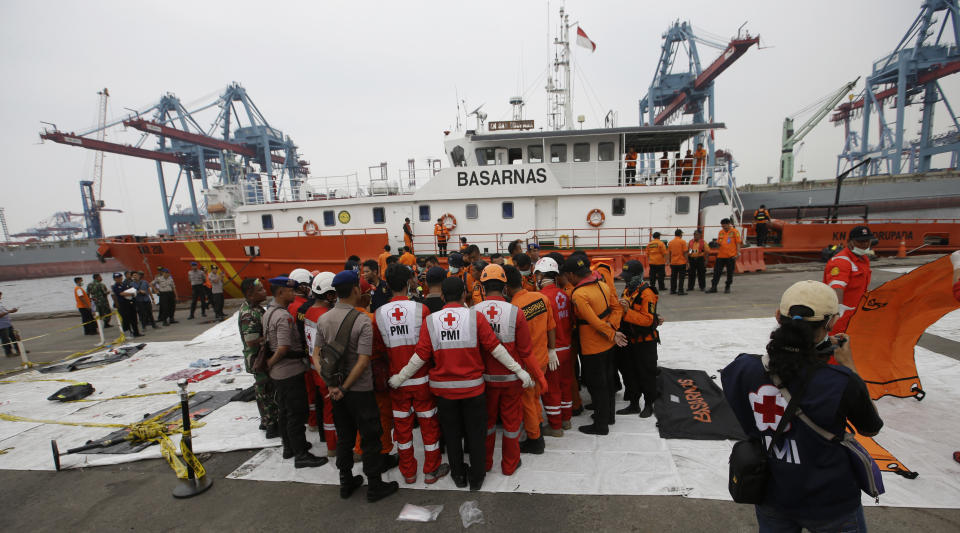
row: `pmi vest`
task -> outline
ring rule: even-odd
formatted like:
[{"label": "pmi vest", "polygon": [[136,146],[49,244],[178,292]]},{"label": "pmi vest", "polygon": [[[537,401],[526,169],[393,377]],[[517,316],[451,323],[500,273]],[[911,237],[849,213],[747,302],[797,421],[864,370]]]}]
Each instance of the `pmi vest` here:
[{"label": "pmi vest", "polygon": [[[375,313],[375,319],[378,332],[387,351],[391,374],[398,374],[408,362],[415,351],[416,346],[419,340],[426,308],[421,303],[404,299],[391,301],[379,307]],[[401,387],[410,387],[425,386],[428,382],[428,366],[424,365],[416,374],[402,383]]]},{"label": "pmi vest", "polygon": [[555,335],[556,337],[555,343],[557,351],[568,349],[571,343],[571,338],[573,326],[572,310],[570,298],[564,291],[554,284],[550,284],[542,288],[539,292],[548,298],[556,310],[557,315]]},{"label": "pmi vest", "polygon": [[[489,299],[478,304],[472,308],[487,320],[497,337],[516,362],[520,362],[516,350],[516,325],[520,308],[503,300]],[[490,386],[501,387],[519,384],[519,378],[491,355],[484,350],[482,351],[485,367],[483,379]]]},{"label": "pmi vest", "polygon": [[[824,519],[855,511],[860,504],[860,490],[848,456],[841,446],[823,439],[799,419],[793,419],[781,438],[782,442],[775,443],[769,457],[771,473],[764,504],[770,504],[790,516],[798,518]],[[721,372],[724,393],[745,432],[752,438],[761,438],[768,445],[788,404],[769,378],[759,357],[742,353]],[[844,428],[834,420],[850,378],[849,368],[833,365],[824,365],[816,368],[800,401],[800,407],[816,424],[835,434],[842,434]]]},{"label": "pmi vest", "polygon": [[431,390],[435,395],[449,399],[462,399],[482,394],[484,387],[483,375],[484,365],[480,352],[477,331],[477,314],[475,310],[463,307],[446,307],[428,316],[426,323],[433,352],[434,366],[429,372],[429,381]]}]

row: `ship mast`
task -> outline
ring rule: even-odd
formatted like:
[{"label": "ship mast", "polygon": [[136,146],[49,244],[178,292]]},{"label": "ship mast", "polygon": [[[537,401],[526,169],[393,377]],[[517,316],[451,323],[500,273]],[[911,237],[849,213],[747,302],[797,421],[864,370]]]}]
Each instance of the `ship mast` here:
[{"label": "ship mast", "polygon": [[561,5],[560,12],[560,32],[559,37],[554,39],[553,43],[557,48],[553,62],[553,72],[558,75],[562,69],[562,84],[557,86],[554,81],[553,75],[548,75],[546,89],[550,99],[550,122],[553,130],[572,129],[573,120],[572,115],[571,70],[569,32],[569,15],[565,13],[565,9]]}]

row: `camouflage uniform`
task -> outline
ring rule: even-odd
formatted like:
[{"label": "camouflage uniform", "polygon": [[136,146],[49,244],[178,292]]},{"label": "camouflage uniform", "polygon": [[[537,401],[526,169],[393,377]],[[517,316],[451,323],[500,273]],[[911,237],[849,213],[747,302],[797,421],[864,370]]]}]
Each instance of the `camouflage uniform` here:
[{"label": "camouflage uniform", "polygon": [[248,301],[244,301],[239,310],[238,322],[241,338],[243,342],[243,355],[247,372],[253,373],[255,380],[256,399],[261,418],[263,428],[275,426],[278,420],[278,407],[275,397],[274,386],[267,373],[254,373],[251,368],[254,358],[258,352],[259,347],[248,347],[247,342],[263,337],[262,319],[265,309],[258,305],[251,305]]},{"label": "camouflage uniform", "polygon": [[87,285],[86,292],[91,299],[99,315],[104,318],[104,325],[109,326],[111,310],[108,299],[109,288],[101,281],[93,281]]}]

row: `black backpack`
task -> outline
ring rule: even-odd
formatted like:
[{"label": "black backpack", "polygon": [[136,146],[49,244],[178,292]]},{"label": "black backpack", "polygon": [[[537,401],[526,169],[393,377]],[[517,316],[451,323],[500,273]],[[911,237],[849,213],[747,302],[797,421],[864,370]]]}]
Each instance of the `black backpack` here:
[{"label": "black backpack", "polygon": [[361,313],[355,309],[351,309],[344,318],[334,339],[327,341],[320,349],[320,375],[327,385],[333,387],[339,387],[349,374],[350,369],[346,368],[346,359],[345,355],[348,348],[350,335],[356,320]]}]

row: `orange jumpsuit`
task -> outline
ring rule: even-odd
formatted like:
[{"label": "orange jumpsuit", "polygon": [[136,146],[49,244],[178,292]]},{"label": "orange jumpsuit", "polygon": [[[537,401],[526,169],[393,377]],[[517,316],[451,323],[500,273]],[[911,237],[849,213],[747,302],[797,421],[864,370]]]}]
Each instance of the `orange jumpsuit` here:
[{"label": "orange jumpsuit", "polygon": [[[540,373],[546,374],[549,359],[547,332],[556,328],[555,315],[552,309],[552,305],[544,295],[522,289],[514,293],[510,302],[520,308],[527,320],[531,338],[531,355],[529,359],[530,364],[538,364]],[[524,427],[529,439],[537,439],[541,437],[540,426],[543,421],[540,396],[547,392],[538,385],[524,389],[522,398]],[[530,374],[535,375],[535,371]]]},{"label": "orange jumpsuit", "polygon": [[707,156],[707,151],[702,148],[695,151],[694,156],[693,178],[692,183],[695,184],[699,183],[702,174],[704,169]]}]

